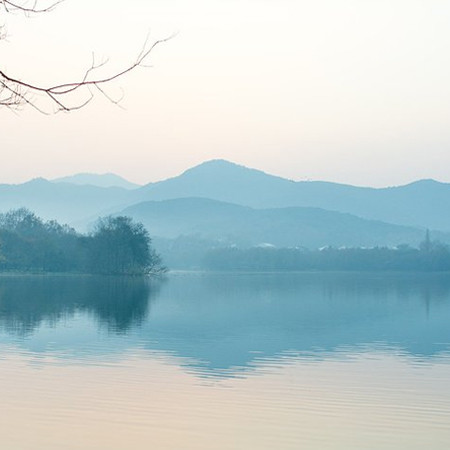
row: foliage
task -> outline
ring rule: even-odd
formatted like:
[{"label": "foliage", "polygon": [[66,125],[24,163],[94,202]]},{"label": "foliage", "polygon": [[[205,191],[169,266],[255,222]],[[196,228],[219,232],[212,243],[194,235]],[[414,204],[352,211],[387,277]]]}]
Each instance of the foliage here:
[{"label": "foliage", "polygon": [[369,249],[357,248],[348,248],[338,249],[330,247],[319,250],[313,250],[290,248],[257,248],[243,249],[233,248],[213,250],[206,255],[204,262],[206,268],[214,270],[284,271],[302,271],[306,270],[339,271],[450,271],[450,248],[438,242],[430,242],[418,249],[403,245],[396,248],[377,247]]},{"label": "foliage", "polygon": [[124,216],[114,217],[110,216],[98,220],[95,232],[88,238],[87,242],[89,251],[91,267],[92,272],[115,274],[131,274],[148,273],[162,270],[161,261],[159,257],[151,247],[151,240],[148,232],[141,223],[134,223],[131,218]]},{"label": "foliage", "polygon": [[100,219],[94,232],[87,236],[78,234],[74,229],[53,221],[45,222],[27,209],[21,208],[0,215],[0,247],[1,251],[0,270],[43,272],[67,272],[138,275],[164,271],[160,258],[151,247],[151,240],[146,229],[140,223],[134,223],[129,217],[108,217]]}]

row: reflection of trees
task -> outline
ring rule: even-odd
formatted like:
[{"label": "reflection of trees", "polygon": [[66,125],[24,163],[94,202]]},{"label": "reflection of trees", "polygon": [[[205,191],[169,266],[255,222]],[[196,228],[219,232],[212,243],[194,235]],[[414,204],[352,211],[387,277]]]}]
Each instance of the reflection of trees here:
[{"label": "reflection of trees", "polygon": [[20,334],[29,334],[43,322],[55,323],[63,319],[71,317],[78,312],[88,312],[98,319],[101,325],[107,327],[110,331],[121,333],[141,324],[145,319],[148,313],[149,302],[158,290],[159,282],[152,282],[145,278],[69,276],[53,277],[27,276],[23,277],[6,277],[0,278],[0,327],[10,332]]},{"label": "reflection of trees", "polygon": [[422,297],[424,302],[431,300],[435,304],[448,300],[450,296],[450,278],[447,273],[375,272],[319,272],[275,273],[230,273],[209,274],[205,281],[216,296],[239,297],[269,297],[278,298],[323,297],[362,298],[368,300],[372,298],[397,298],[406,300],[410,298]]},{"label": "reflection of trees", "polygon": [[159,289],[159,282],[152,283],[144,278],[135,278],[125,277],[123,278],[112,277],[97,279],[96,283],[91,283],[83,302],[80,302],[79,308],[87,310],[96,316],[102,325],[105,325],[111,331],[122,333],[133,327],[140,326],[145,320],[148,314],[149,304],[152,297],[156,294]]}]

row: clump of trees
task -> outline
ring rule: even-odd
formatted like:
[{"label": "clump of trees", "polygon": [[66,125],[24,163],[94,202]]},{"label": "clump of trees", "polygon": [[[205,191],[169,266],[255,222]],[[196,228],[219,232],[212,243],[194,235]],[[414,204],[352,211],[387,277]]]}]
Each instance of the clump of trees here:
[{"label": "clump of trees", "polygon": [[338,249],[330,247],[319,250],[310,250],[303,248],[256,248],[242,249],[236,248],[216,249],[209,252],[204,259],[204,267],[211,270],[285,271],[306,271],[310,270],[325,271],[450,271],[450,251],[449,247],[437,241],[430,241],[428,232],[426,238],[419,248],[414,248],[407,245],[400,245],[395,248],[377,247],[369,249],[359,248],[348,248]]},{"label": "clump of trees", "polygon": [[91,265],[91,272],[110,274],[138,274],[159,271],[163,270],[163,268],[160,257],[151,246],[151,240],[148,232],[141,223],[134,223],[130,217],[122,216],[114,217],[111,216],[99,219],[94,232],[89,236],[84,238],[86,247],[88,247],[88,258]]},{"label": "clump of trees", "polygon": [[138,275],[164,272],[165,268],[162,264],[161,259],[151,246],[151,238],[142,224],[133,222],[131,218],[122,216],[115,217],[111,216],[100,219],[92,233],[85,235],[80,234],[67,225],[61,225],[55,221],[44,221],[26,208],[21,208],[0,215],[0,270],[5,271],[38,272],[69,272],[120,275]]}]

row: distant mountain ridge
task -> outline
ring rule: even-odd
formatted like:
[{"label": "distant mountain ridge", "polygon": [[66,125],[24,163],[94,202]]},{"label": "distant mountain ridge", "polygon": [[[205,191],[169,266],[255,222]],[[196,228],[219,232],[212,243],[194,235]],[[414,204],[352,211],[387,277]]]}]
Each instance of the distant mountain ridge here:
[{"label": "distant mountain ridge", "polygon": [[0,185],[0,212],[24,206],[30,208],[45,219],[54,219],[81,227],[92,222],[99,216],[119,212],[137,203],[185,198],[203,198],[258,209],[268,209],[298,207],[307,207],[350,214],[361,218],[417,228],[450,231],[450,184],[429,180],[422,180],[403,186],[383,188],[358,187],[342,184],[319,181],[293,181],[223,160],[212,160],[191,168],[178,176],[132,189],[125,180],[127,187],[104,187],[83,183],[90,182],[104,183],[112,178],[115,183],[121,183],[122,178],[112,174],[85,176],[81,174],[52,181],[37,179],[18,185]]},{"label": "distant mountain ridge", "polygon": [[258,208],[281,208],[295,206],[320,208],[344,213],[348,213],[361,217],[401,225],[438,229],[450,231],[450,184],[429,180],[420,180],[404,186],[381,188],[360,187],[321,181],[292,181],[222,160],[212,160],[201,164],[188,170],[176,177],[144,186],[135,192],[140,201],[153,200],[163,200],[187,197],[201,197]]},{"label": "distant mountain ridge", "polygon": [[72,175],[55,179],[49,180],[55,183],[69,183],[79,185],[88,185],[100,187],[120,187],[126,189],[135,189],[141,186],[130,182],[124,178],[118,175],[111,173],[98,174],[92,173],[80,173]]},{"label": "distant mountain ridge", "polygon": [[[145,202],[128,207],[119,213],[131,217],[144,224],[152,236],[175,239],[179,236],[188,236],[240,246],[252,246],[264,243],[280,247],[299,247],[318,248],[326,245],[353,247],[393,246],[402,243],[406,243],[416,246],[424,239],[425,231],[415,228],[395,225],[360,218],[349,214],[308,207],[295,207],[268,209],[258,209],[202,198],[180,198],[171,200]],[[437,235],[443,240],[450,242],[450,234],[441,234]]]},{"label": "distant mountain ridge", "polygon": [[54,183],[42,178],[38,178],[19,185],[0,185],[0,212],[25,207],[33,211],[44,219],[55,219],[63,223],[72,223],[101,215],[105,215],[115,210],[122,208],[130,204],[129,194],[133,191],[115,187],[108,188],[86,185],[79,185],[68,183]]}]

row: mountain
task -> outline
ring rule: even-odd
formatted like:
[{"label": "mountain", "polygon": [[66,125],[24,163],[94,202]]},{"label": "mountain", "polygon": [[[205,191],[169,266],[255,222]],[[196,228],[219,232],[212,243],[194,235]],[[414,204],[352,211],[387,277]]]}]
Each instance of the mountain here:
[{"label": "mountain", "polygon": [[257,208],[280,208],[296,206],[313,207],[351,214],[361,217],[401,225],[447,230],[450,230],[450,184],[429,180],[422,180],[404,186],[383,188],[358,187],[342,184],[318,181],[305,181],[295,182],[222,160],[211,160],[186,171],[179,176],[155,183],[149,184],[135,191],[135,199],[140,201],[151,200],[163,200],[187,197],[202,197]]},{"label": "mountain", "polygon": [[104,215],[122,208],[130,204],[130,191],[118,187],[107,188],[85,185],[76,185],[68,183],[54,183],[40,178],[18,185],[0,185],[0,212],[25,207],[31,210],[44,219],[56,219],[61,222],[70,224],[81,221],[85,223],[90,218],[95,218],[100,215]]},{"label": "mountain", "polygon": [[[143,200],[162,200],[189,197],[202,197],[254,207],[267,207],[292,206],[297,201],[296,197],[297,193],[295,182],[242,166],[223,160],[211,160],[187,170],[179,176],[144,186],[138,190],[137,195]],[[280,194],[285,197],[284,204],[280,205]]]},{"label": "mountain", "polygon": [[89,173],[80,173],[74,175],[58,178],[51,180],[52,182],[57,183],[67,183],[79,185],[88,185],[100,187],[118,187],[126,189],[135,189],[141,186],[130,182],[122,177],[112,173],[99,174]]},{"label": "mountain", "polygon": [[[0,212],[24,206],[46,219],[52,218],[83,228],[99,216],[122,211],[127,207],[144,202],[197,197],[259,209],[306,207],[350,214],[362,218],[399,225],[450,231],[450,184],[429,180],[422,180],[403,186],[377,189],[326,182],[296,182],[222,160],[213,160],[201,164],[186,171],[179,176],[134,189],[127,183],[127,188],[94,186],[92,183],[107,183],[112,178],[118,183],[116,175],[77,175],[51,182],[43,179],[37,179],[18,185],[0,185]],[[188,220],[188,213],[178,218],[182,222]],[[90,180],[91,184],[79,184]]]},{"label": "mountain", "polygon": [[[407,243],[417,246],[424,237],[424,231],[416,228],[395,225],[364,219],[348,214],[307,207],[296,207],[269,209],[258,209],[202,198],[185,198],[172,200],[144,202],[127,208],[119,213],[132,217],[145,225],[152,236],[174,239],[180,236],[187,236],[241,246],[250,246],[268,244],[280,247],[300,246],[314,248],[331,245],[336,247],[345,246],[355,246],[370,247],[380,245],[394,246],[400,243]],[[440,238],[450,241],[450,235],[440,234]]]}]

